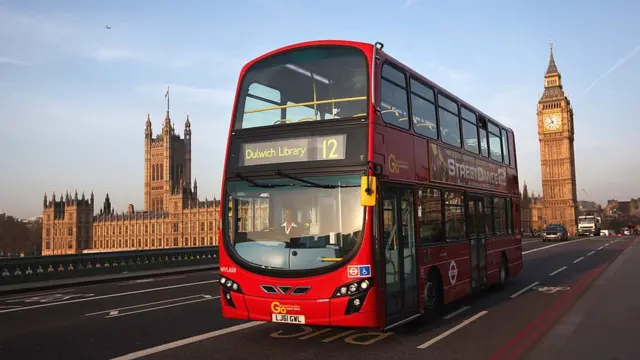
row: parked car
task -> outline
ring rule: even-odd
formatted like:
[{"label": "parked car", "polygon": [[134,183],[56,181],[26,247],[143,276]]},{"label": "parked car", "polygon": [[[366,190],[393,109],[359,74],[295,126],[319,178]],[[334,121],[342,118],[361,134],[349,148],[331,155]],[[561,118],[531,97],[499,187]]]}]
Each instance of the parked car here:
[{"label": "parked car", "polygon": [[544,242],[556,240],[564,241],[568,241],[568,232],[563,224],[549,224],[541,233],[542,241]]}]

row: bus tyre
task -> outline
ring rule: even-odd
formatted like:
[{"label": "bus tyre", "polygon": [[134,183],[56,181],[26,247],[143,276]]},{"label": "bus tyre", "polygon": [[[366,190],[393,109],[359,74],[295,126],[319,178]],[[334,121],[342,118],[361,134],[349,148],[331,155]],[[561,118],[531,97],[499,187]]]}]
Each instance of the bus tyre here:
[{"label": "bus tyre", "polygon": [[427,322],[433,319],[442,311],[443,303],[443,291],[441,279],[439,275],[436,271],[429,271],[425,288],[423,321]]},{"label": "bus tyre", "polygon": [[506,283],[508,276],[508,267],[507,260],[505,255],[504,255],[502,256],[501,257],[501,262],[499,272],[499,282],[498,284],[500,288],[504,287]]}]

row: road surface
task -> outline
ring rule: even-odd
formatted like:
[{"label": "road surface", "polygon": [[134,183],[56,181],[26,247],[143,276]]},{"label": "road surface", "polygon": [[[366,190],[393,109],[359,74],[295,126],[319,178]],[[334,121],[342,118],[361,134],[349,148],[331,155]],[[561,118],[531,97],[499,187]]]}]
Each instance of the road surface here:
[{"label": "road surface", "polygon": [[509,281],[507,288],[467,299],[448,308],[442,319],[427,326],[408,325],[385,334],[360,330],[317,328],[228,320],[221,317],[219,306],[218,274],[212,271],[79,287],[0,297],[0,359],[205,359],[209,360],[250,359],[420,359],[611,359],[640,359],[635,333],[640,333],[640,303],[636,301],[640,292],[637,286],[631,286],[640,272],[640,244],[635,236],[582,238],[565,243],[545,243],[532,239],[524,240],[525,264],[523,273]]}]

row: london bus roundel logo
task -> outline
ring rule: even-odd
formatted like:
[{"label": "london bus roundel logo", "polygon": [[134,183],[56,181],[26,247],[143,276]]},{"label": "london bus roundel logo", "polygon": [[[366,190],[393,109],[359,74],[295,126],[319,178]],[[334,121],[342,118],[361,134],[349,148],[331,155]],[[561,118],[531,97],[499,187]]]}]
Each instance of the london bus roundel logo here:
[{"label": "london bus roundel logo", "polygon": [[350,267],[348,271],[350,276],[354,277],[358,276],[359,272],[359,271],[357,267]]},{"label": "london bus roundel logo", "polygon": [[448,273],[451,285],[455,284],[456,283],[458,271],[456,262],[452,260],[449,266],[449,269]]}]

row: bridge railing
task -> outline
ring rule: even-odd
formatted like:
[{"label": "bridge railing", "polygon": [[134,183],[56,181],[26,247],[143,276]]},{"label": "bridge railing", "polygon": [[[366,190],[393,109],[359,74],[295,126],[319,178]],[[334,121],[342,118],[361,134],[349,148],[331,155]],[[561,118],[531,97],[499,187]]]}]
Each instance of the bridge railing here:
[{"label": "bridge railing", "polygon": [[182,267],[202,265],[218,265],[218,246],[200,247],[107,252],[89,253],[65,255],[38,256],[10,258],[0,258],[0,286],[25,282],[40,281],[86,276],[122,273],[130,273],[136,271],[175,267]]}]

